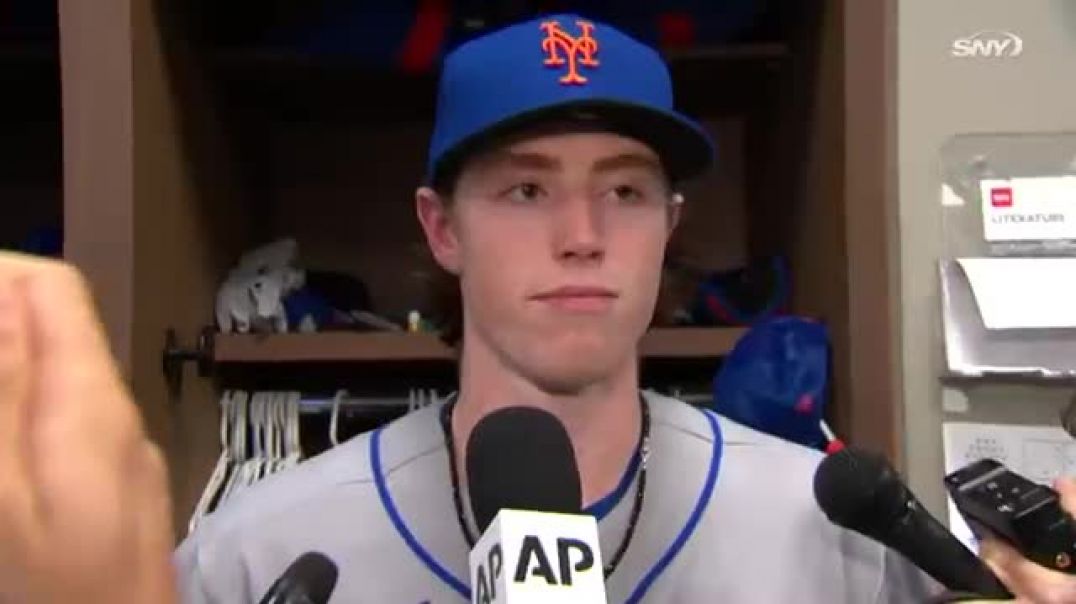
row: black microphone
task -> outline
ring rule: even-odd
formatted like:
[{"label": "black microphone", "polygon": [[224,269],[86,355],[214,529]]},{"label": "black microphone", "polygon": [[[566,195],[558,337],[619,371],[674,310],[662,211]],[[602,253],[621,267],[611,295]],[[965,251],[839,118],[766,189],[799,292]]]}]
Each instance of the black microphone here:
[{"label": "black microphone", "polygon": [[273,584],[260,601],[260,604],[326,604],[335,587],[338,576],[337,565],[325,555],[317,552],[307,552],[298,557]]},{"label": "black microphone", "polygon": [[466,450],[467,483],[476,522],[482,533],[469,555],[472,603],[571,602],[579,604],[603,604],[607,603],[597,522],[593,516],[581,514],[582,498],[579,472],[570,438],[561,422],[548,412],[528,407],[509,407],[492,412],[477,423],[468,440]]},{"label": "black microphone", "polygon": [[860,533],[897,551],[948,589],[961,592],[968,592],[991,598],[1011,598],[1011,594],[982,561],[964,546],[920,504],[885,458],[879,455],[849,448],[828,456],[819,466],[814,477],[814,489],[817,502],[828,518],[837,525]]},{"label": "black microphone", "polygon": [[550,413],[531,407],[507,407],[488,414],[473,429],[467,443],[466,456],[468,490],[475,519],[480,532],[484,532],[501,509],[515,509],[572,514],[581,514],[582,500],[580,478],[574,451],[570,438],[560,421]]}]

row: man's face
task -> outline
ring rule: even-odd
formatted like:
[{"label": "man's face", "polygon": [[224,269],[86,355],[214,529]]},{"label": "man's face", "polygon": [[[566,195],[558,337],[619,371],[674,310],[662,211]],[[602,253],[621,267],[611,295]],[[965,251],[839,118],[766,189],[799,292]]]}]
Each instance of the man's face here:
[{"label": "man's face", "polygon": [[655,306],[665,245],[677,216],[657,155],[641,142],[608,133],[545,134],[514,143],[470,160],[459,177],[451,205],[440,222],[424,215],[420,193],[419,209],[431,246],[442,265],[460,276],[463,299],[465,346],[485,346],[504,364],[549,393],[571,393],[604,378],[634,358],[635,345],[647,327]]}]

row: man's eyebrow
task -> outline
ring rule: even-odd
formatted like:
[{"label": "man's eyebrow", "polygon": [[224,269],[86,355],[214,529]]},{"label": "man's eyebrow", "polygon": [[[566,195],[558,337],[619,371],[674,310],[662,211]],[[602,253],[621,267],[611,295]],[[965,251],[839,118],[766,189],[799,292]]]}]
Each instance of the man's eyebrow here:
[{"label": "man's eyebrow", "polygon": [[629,152],[603,158],[594,163],[593,172],[605,172],[627,168],[644,168],[660,173],[663,171],[660,161],[651,156],[638,153],[633,153]]},{"label": "man's eyebrow", "polygon": [[525,168],[549,171],[556,171],[561,169],[561,163],[558,158],[539,153],[514,152],[510,151],[501,151],[490,154],[484,163],[492,165],[505,165],[518,168]]}]

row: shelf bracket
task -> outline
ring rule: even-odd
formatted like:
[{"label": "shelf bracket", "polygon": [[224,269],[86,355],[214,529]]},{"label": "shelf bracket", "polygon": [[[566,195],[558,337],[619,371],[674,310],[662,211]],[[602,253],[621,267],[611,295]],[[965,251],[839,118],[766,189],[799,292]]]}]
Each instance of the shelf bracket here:
[{"label": "shelf bracket", "polygon": [[210,374],[213,358],[214,328],[206,327],[200,332],[195,347],[191,349],[181,347],[175,329],[171,328],[166,329],[164,347],[162,353],[162,367],[167,387],[171,400],[178,401],[182,392],[183,365],[187,362],[195,362],[199,376],[206,377]]}]

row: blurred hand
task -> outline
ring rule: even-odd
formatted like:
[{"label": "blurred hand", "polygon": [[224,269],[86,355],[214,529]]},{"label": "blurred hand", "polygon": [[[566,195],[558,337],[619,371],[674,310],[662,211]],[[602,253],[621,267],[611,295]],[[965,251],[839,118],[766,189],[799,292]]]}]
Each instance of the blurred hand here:
[{"label": "blurred hand", "polygon": [[[1017,598],[1017,602],[1032,604],[1049,604],[1076,603],[1076,575],[1069,575],[1048,569],[1023,557],[1011,547],[995,538],[989,537],[982,540],[980,554],[995,573]],[[1071,514],[1076,515],[1076,481],[1067,478],[1056,481],[1054,487],[1060,494],[1062,507]]]},{"label": "blurred hand", "polygon": [[159,450],[147,440],[138,412],[114,364],[85,283],[78,273],[65,264],[0,252],[0,601],[32,604],[70,602],[166,603],[175,601],[171,562],[172,536],[166,472]]}]

